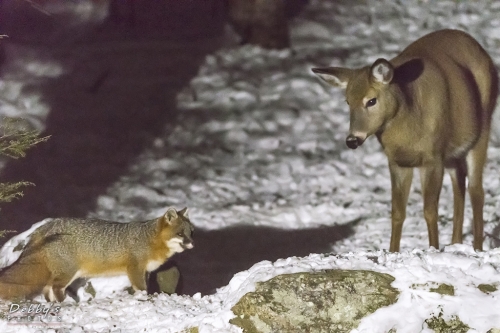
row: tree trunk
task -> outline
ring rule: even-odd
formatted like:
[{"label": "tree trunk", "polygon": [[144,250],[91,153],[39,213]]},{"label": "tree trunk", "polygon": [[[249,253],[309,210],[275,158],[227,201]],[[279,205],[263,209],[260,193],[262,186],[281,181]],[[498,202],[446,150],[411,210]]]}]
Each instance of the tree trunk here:
[{"label": "tree trunk", "polygon": [[228,0],[228,14],[229,20],[235,29],[242,38],[241,43],[244,44],[248,43],[257,45],[271,49],[280,49],[289,47],[290,41],[284,0]]}]

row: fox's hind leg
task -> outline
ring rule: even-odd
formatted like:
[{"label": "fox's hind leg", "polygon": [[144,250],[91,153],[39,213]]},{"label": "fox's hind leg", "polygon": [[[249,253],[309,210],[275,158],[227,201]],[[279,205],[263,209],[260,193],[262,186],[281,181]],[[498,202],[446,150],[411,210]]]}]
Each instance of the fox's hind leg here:
[{"label": "fox's hind leg", "polygon": [[65,297],[65,288],[74,280],[73,276],[68,275],[66,274],[62,274],[52,278],[48,285],[44,287],[43,291],[45,299],[49,302],[53,302],[56,301],[60,302],[64,301]]},{"label": "fox's hind leg", "polygon": [[54,299],[55,301],[54,293],[53,295],[52,285],[45,285],[42,292],[44,296],[44,297],[47,302],[53,302]]},{"label": "fox's hind leg", "polygon": [[65,290],[71,283],[81,275],[77,268],[74,264],[68,264],[61,266],[63,269],[52,272],[52,276],[48,284],[44,289],[44,295],[47,301],[54,302],[54,301],[63,302],[66,296]]}]

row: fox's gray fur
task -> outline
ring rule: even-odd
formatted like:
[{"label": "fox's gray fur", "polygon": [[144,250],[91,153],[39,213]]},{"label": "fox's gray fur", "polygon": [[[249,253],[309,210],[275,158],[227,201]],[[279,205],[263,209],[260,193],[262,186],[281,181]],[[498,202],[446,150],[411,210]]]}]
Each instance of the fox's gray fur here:
[{"label": "fox's gray fur", "polygon": [[170,208],[163,216],[149,221],[124,223],[105,221],[96,219],[56,218],[35,230],[19,259],[13,264],[0,272],[0,297],[7,299],[35,296],[43,291],[45,298],[49,301],[64,301],[66,287],[77,278],[82,277],[108,276],[126,274],[135,290],[146,290],[146,273],[156,269],[174,254],[193,247],[192,235],[193,227],[187,216],[187,208],[180,211]]}]

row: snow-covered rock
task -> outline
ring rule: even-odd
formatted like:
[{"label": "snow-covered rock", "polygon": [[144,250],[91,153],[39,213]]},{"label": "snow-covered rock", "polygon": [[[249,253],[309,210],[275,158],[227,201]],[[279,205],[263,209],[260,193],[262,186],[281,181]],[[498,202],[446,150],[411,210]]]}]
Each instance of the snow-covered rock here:
[{"label": "snow-covered rock", "polygon": [[361,319],[382,307],[395,303],[399,292],[390,285],[395,279],[387,274],[383,274],[370,271],[346,270],[327,270],[313,273],[297,273],[278,276],[265,282],[257,283],[255,291],[244,295],[232,309],[236,317],[229,322],[242,328],[244,333],[292,332],[307,331],[312,333],[349,332],[358,326]]}]

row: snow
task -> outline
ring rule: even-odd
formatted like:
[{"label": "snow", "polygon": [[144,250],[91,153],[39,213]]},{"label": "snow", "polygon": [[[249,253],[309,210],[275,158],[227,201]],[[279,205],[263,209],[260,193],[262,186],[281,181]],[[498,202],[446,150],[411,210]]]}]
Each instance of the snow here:
[{"label": "snow", "polygon": [[32,233],[38,228],[43,225],[52,220],[51,218],[48,218],[34,224],[33,224],[31,228],[13,237],[6,242],[0,250],[0,269],[11,265],[18,259],[21,254],[24,247],[28,242]]},{"label": "snow", "polygon": [[[160,216],[168,206],[189,207],[191,220],[199,231],[195,238],[240,226],[309,231],[326,227],[344,226],[351,231],[347,236],[329,244],[330,253],[295,257],[291,249],[288,258],[256,262],[246,270],[231,273],[232,278],[214,292],[189,295],[130,295],[122,289],[128,284],[126,278],[92,279],[99,296],[89,301],[89,295],[80,289],[81,302],[77,305],[69,299],[61,305],[62,327],[71,332],[177,332],[196,326],[203,332],[241,332],[227,321],[234,316],[230,310],[242,295],[254,289],[256,283],[280,274],[327,269],[368,269],[390,274],[396,278],[393,284],[401,293],[397,302],[366,317],[354,332],[388,332],[392,327],[398,332],[431,332],[423,321],[442,311],[446,320],[456,315],[475,332],[486,332],[493,327],[500,328],[499,302],[500,292],[483,293],[476,287],[481,284],[499,285],[500,252],[497,248],[500,199],[498,172],[500,165],[500,112],[496,113],[484,176],[486,251],[478,253],[472,250],[471,211],[468,201],[465,212],[464,245],[445,246],[451,242],[452,193],[450,178],[445,178],[439,206],[440,249],[428,249],[427,227],[423,218],[419,179],[417,174],[410,195],[401,244],[402,253],[388,253],[390,230],[390,182],[386,159],[375,139],[370,137],[356,152],[345,148],[349,119],[342,92],[327,86],[311,73],[311,67],[331,66],[364,66],[380,57],[390,58],[418,37],[440,28],[459,28],[470,32],[490,53],[496,64],[500,66],[498,1],[439,1],[427,0],[350,2],[328,0],[311,0],[302,14],[291,22],[292,50],[271,51],[252,46],[228,47],[208,56],[196,76],[177,96],[178,106],[182,111],[175,126],[156,138],[151,146],[141,153],[123,176],[97,199],[97,208],[89,216],[120,221],[140,220]],[[18,82],[8,82],[8,74],[0,83],[11,104],[1,104],[0,113],[8,115],[23,114],[41,129],[48,110],[38,96],[24,93]],[[18,49],[6,50],[20,57],[8,56],[7,71],[22,71],[28,80],[65,74],[62,66]],[[238,247],[229,248],[220,243],[206,249],[212,257],[223,262],[229,252],[238,252]],[[1,332],[35,332],[36,328],[25,325],[13,325],[1,320]],[[455,286],[455,296],[441,295],[428,290],[441,282]],[[2,248],[0,267],[17,260],[12,251],[13,241]],[[205,256],[189,258],[191,249],[181,256],[200,271],[207,265]],[[277,242],[272,233],[263,228],[258,241]],[[29,231],[20,235],[20,239],[29,236]]]},{"label": "snow", "polygon": [[[215,294],[202,297],[198,293],[191,297],[165,294],[150,296],[141,291],[132,296],[124,292],[97,298],[89,302],[81,302],[76,306],[69,302],[63,302],[59,314],[62,318],[62,327],[71,328],[71,332],[99,332],[111,328],[125,332],[137,332],[143,329],[148,332],[177,332],[190,327],[198,327],[201,332],[240,332],[237,328],[228,324],[229,319],[234,317],[230,309],[245,293],[253,291],[257,281],[264,281],[281,274],[329,269],[359,269],[376,271],[392,275],[396,278],[392,285],[401,292],[397,302],[364,318],[358,328],[352,332],[384,333],[393,328],[399,332],[410,333],[423,331],[423,321],[442,311],[446,320],[457,314],[463,322],[471,327],[473,332],[485,332],[493,327],[500,327],[500,317],[498,313],[498,300],[500,290],[487,294],[476,289],[479,284],[497,284],[500,264],[500,249],[477,253],[466,245],[455,245],[439,250],[418,250],[389,253],[385,251],[347,253],[338,255],[328,254],[312,254],[304,258],[292,257],[273,262],[261,261],[245,271],[235,274],[228,285],[217,290]],[[455,296],[440,295],[429,289],[443,283],[454,285]],[[10,325],[2,321],[0,327],[3,332],[34,332],[27,327]]]}]

